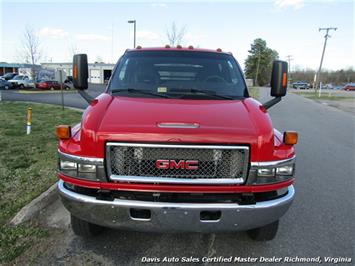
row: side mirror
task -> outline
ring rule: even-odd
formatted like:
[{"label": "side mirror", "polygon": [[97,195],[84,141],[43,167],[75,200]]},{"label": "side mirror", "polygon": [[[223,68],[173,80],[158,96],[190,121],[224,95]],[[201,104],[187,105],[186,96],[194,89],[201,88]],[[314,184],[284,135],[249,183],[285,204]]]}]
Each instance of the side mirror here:
[{"label": "side mirror", "polygon": [[76,89],[80,90],[84,90],[88,89],[88,70],[87,55],[85,54],[75,54],[73,58],[73,84]]},{"label": "side mirror", "polygon": [[287,80],[288,66],[287,62],[278,60],[275,60],[273,63],[272,73],[271,80],[271,96],[276,97],[282,97],[286,95],[287,87]]},{"label": "side mirror", "polygon": [[271,96],[275,98],[270,100],[263,104],[264,109],[268,109],[276,104],[281,101],[281,97],[285,96],[286,95],[287,85],[287,77],[288,67],[287,62],[278,60],[275,60],[273,63],[271,81],[270,86],[271,84]]}]

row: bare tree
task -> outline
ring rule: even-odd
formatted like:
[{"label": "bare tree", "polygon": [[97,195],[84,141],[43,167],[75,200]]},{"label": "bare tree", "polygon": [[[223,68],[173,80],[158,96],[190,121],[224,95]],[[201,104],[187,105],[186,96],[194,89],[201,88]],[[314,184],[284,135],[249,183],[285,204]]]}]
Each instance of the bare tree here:
[{"label": "bare tree", "polygon": [[22,54],[24,59],[26,63],[32,64],[31,73],[32,78],[34,78],[36,74],[36,64],[38,63],[42,56],[42,54],[40,46],[40,41],[37,35],[34,30],[31,26],[26,26],[26,27],[23,34],[23,41]]},{"label": "bare tree", "polygon": [[180,28],[177,26],[175,22],[172,22],[171,26],[167,30],[166,34],[168,41],[171,46],[175,46],[181,43],[185,35],[186,31],[186,27],[184,26]]}]

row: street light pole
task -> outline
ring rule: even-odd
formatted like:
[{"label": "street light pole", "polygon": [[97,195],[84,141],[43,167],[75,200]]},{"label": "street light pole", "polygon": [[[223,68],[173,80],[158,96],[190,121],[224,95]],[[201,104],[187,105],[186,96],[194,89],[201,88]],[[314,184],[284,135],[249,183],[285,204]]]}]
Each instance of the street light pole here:
[{"label": "street light pole", "polygon": [[315,93],[317,90],[319,85],[320,79],[321,70],[323,62],[326,46],[328,38],[332,36],[329,35],[329,31],[332,30],[336,31],[338,29],[333,27],[329,27],[327,28],[319,28],[319,31],[326,31],[326,33],[324,37],[325,39],[324,43],[323,50],[321,58],[320,64],[316,78],[315,87]]},{"label": "street light pole", "polygon": [[137,47],[136,46],[136,20],[129,20],[128,23],[132,24],[133,22],[134,26],[134,43],[133,48]]}]

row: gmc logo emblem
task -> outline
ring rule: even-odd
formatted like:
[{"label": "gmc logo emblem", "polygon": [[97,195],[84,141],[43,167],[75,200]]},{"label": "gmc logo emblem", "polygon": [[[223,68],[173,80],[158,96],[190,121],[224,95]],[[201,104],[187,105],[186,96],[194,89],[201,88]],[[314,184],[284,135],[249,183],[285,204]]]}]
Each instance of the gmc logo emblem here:
[{"label": "gmc logo emblem", "polygon": [[198,163],[200,163],[196,160],[178,160],[180,161],[172,160],[168,160],[160,159],[156,161],[156,165],[155,163],[157,169],[178,169],[193,170],[197,170],[198,168]]}]

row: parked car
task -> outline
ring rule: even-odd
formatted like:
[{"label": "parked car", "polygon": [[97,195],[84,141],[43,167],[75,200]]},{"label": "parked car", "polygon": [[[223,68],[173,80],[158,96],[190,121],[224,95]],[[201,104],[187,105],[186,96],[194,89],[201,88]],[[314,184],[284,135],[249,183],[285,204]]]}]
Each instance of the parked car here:
[{"label": "parked car", "polygon": [[35,83],[32,79],[31,81],[27,75],[17,75],[12,79],[8,81],[12,84],[12,85],[14,88],[18,88],[22,89],[27,88],[35,88]]},{"label": "parked car", "polygon": [[322,87],[322,89],[334,89],[334,86],[330,83],[328,84],[324,84]]},{"label": "parked car", "polygon": [[355,89],[355,83],[349,83],[345,85],[342,89],[342,90],[349,91],[354,91]]},{"label": "parked car", "polygon": [[4,79],[0,79],[0,90],[5,89],[5,90],[10,89],[12,88],[12,84],[6,80]]},{"label": "parked car", "polygon": [[19,74],[16,73],[6,73],[5,75],[1,76],[0,75],[0,79],[6,80],[7,81],[12,79],[17,75]]},{"label": "parked car", "polygon": [[73,83],[73,77],[71,76],[67,76],[66,81],[65,79],[64,83]]},{"label": "parked car", "polygon": [[295,89],[309,89],[310,87],[310,83],[303,81],[299,81],[292,83],[292,87]]},{"label": "parked car", "polygon": [[[42,80],[36,83],[36,88],[46,90],[60,90],[61,88],[61,86],[59,82],[54,80]],[[64,83],[63,83],[63,89],[67,89],[66,90],[70,89],[70,86],[68,84]]]}]

